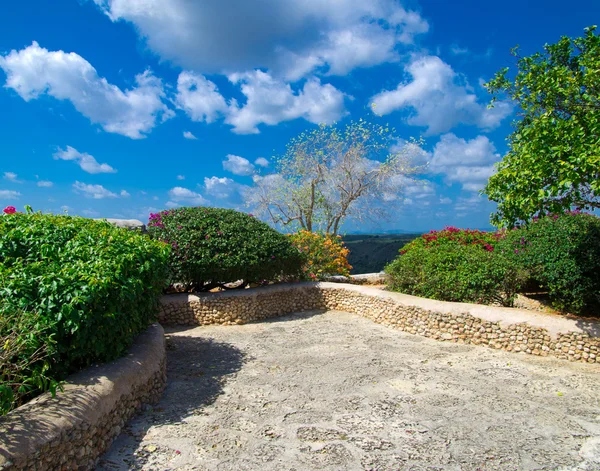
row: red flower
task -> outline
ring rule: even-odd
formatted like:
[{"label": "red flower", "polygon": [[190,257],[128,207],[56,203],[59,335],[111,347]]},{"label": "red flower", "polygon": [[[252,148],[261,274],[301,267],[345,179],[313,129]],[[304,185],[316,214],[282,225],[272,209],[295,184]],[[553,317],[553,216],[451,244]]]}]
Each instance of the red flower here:
[{"label": "red flower", "polygon": [[2,211],[6,214],[12,214],[16,213],[16,208],[13,206],[8,206]]}]

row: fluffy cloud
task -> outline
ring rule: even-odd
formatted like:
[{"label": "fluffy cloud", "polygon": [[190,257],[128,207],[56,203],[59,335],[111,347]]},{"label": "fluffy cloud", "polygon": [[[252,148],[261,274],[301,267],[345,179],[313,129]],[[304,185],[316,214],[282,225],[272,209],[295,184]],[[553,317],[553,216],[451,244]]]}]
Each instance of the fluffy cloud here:
[{"label": "fluffy cloud", "polygon": [[130,197],[131,195],[125,190],[121,190],[120,195],[121,197],[126,198]]},{"label": "fluffy cloud", "polygon": [[255,170],[254,165],[248,160],[242,157],[231,154],[228,154],[222,164],[224,169],[236,175],[243,176],[248,176],[253,174]]},{"label": "fluffy cloud", "polygon": [[188,116],[194,121],[210,123],[226,113],[228,108],[224,98],[220,93],[216,85],[202,75],[191,72],[184,71],[178,76],[176,103],[179,108],[185,111]]},{"label": "fluffy cloud", "polygon": [[477,97],[466,84],[461,84],[459,75],[447,64],[436,56],[425,56],[415,60],[407,66],[406,71],[412,78],[412,82],[399,84],[395,90],[381,92],[371,99],[375,113],[385,115],[398,110],[412,110],[406,122],[411,125],[428,127],[427,134],[437,134],[446,132],[461,123],[478,127],[485,130],[489,130],[498,126],[512,111],[512,105],[505,102],[498,102],[494,108],[488,109],[486,105],[478,102]]},{"label": "fluffy cloud", "polygon": [[412,43],[414,36],[428,31],[428,24],[418,13],[404,9],[397,0],[292,0],[288,1],[274,0],[232,0],[225,2],[214,0],[199,1],[179,0],[93,0],[114,21],[124,20],[132,23],[150,48],[164,59],[184,68],[204,73],[219,73],[262,68],[275,70],[289,79],[296,79],[319,67],[334,74],[344,74],[356,67],[368,66],[395,59],[397,46]]},{"label": "fluffy cloud", "polygon": [[22,195],[18,192],[13,190],[0,190],[0,199],[5,199],[9,200],[16,199]]},{"label": "fluffy cloud", "polygon": [[188,131],[184,131],[183,136],[185,139],[192,140],[197,140],[197,137],[192,133]]},{"label": "fluffy cloud", "polygon": [[262,157],[258,157],[254,162],[255,165],[265,168],[269,166],[269,162],[266,158]]},{"label": "fluffy cloud", "polygon": [[176,103],[193,121],[210,123],[221,117],[225,117],[225,122],[233,126],[233,132],[240,134],[252,134],[259,133],[258,124],[276,125],[280,122],[303,118],[313,123],[331,123],[345,115],[344,102],[345,95],[330,84],[322,84],[318,78],[313,77],[306,81],[302,89],[294,91],[290,85],[266,72],[256,70],[251,72],[230,74],[229,79],[233,84],[240,86],[240,91],[245,97],[245,103],[240,104],[234,99],[227,103],[215,84],[201,75],[190,72],[182,72],[178,79]]},{"label": "fluffy cloud", "polygon": [[435,146],[429,169],[432,173],[444,174],[446,183],[460,183],[466,191],[477,191],[483,188],[489,178],[494,172],[494,163],[502,159],[494,145],[486,136],[479,136],[471,140],[465,140],[451,133],[441,136],[440,140]]},{"label": "fluffy cloud", "polygon": [[177,180],[181,180],[179,181],[185,180],[185,176],[183,175],[177,175]]},{"label": "fluffy cloud", "polygon": [[213,196],[218,199],[224,200],[225,199],[231,199],[246,191],[248,187],[246,185],[242,185],[227,177],[219,178],[215,176],[210,178],[204,177],[204,185],[206,194]]},{"label": "fluffy cloud", "polygon": [[16,173],[12,172],[4,172],[3,177],[5,179],[14,183],[22,183],[22,181],[18,180],[18,176]]},{"label": "fluffy cloud", "polygon": [[90,174],[107,173],[114,173],[117,171],[112,167],[105,163],[101,164],[90,154],[80,152],[76,149],[68,145],[64,150],[59,148],[53,155],[54,159],[61,160],[73,161],[79,165],[81,169]]},{"label": "fluffy cloud", "polygon": [[158,121],[169,118],[173,114],[163,102],[164,94],[162,82],[147,71],[135,77],[136,86],[125,91],[103,79],[86,59],[73,52],[51,51],[41,47],[34,41],[31,46],[19,51],[13,50],[7,55],[0,57],[0,66],[7,75],[6,87],[12,89],[27,102],[46,94],[60,100],[69,100],[78,111],[92,122],[101,125],[105,131],[124,135],[134,139],[142,138],[155,127]]},{"label": "fluffy cloud", "polygon": [[233,99],[227,112],[226,122],[234,127],[233,132],[240,134],[248,134],[259,133],[258,124],[274,125],[299,118],[303,118],[312,123],[331,123],[341,118],[345,114],[344,103],[345,94],[329,84],[322,84],[318,78],[313,77],[306,81],[302,89],[294,92],[290,85],[274,78],[270,74],[259,70],[247,73],[230,75],[230,81],[241,84],[241,91],[246,97],[246,103],[241,106]]},{"label": "fluffy cloud", "polygon": [[384,201],[390,201],[403,200],[404,204],[411,204],[417,200],[418,200],[420,205],[428,205],[430,202],[423,201],[434,197],[436,193],[435,187],[433,183],[427,180],[415,179],[410,178],[403,175],[397,175],[392,178],[392,184],[391,188],[396,190],[392,193],[385,193],[383,196]]},{"label": "fluffy cloud", "polygon": [[209,202],[200,194],[188,189],[181,187],[174,187],[169,191],[169,195],[170,201],[167,202],[167,206],[172,207],[179,206],[183,204],[196,206],[200,205],[204,205]]},{"label": "fluffy cloud", "polygon": [[40,187],[45,188],[49,188],[53,186],[53,182],[45,180],[42,180],[37,182],[37,186]]},{"label": "fluffy cloud", "polygon": [[117,198],[118,195],[108,190],[101,185],[86,184],[76,181],[73,185],[75,192],[79,193],[86,197],[96,199],[113,198]]}]

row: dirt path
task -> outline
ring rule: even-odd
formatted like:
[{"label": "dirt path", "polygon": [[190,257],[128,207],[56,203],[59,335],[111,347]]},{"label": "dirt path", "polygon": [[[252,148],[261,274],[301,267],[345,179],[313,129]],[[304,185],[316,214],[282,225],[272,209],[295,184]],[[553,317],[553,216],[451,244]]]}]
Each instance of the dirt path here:
[{"label": "dirt path", "polygon": [[547,470],[600,471],[600,371],[597,366],[506,353],[479,347],[442,343],[406,334],[351,314],[330,312],[294,315],[267,322],[238,326],[210,326],[169,332],[169,386],[159,406],[148,409],[129,424],[100,463],[99,470],[188,470],[293,471],[316,470],[509,471]]}]

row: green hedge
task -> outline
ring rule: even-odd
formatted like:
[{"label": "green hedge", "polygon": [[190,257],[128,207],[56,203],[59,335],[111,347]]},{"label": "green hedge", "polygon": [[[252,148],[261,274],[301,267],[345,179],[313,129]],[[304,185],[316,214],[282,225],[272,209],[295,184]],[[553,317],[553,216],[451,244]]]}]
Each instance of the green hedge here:
[{"label": "green hedge", "polygon": [[552,215],[536,219],[527,225],[509,232],[498,247],[514,264],[530,271],[531,278],[543,289],[548,291],[554,306],[560,310],[576,313],[592,312],[600,315],[600,218],[593,215],[575,212],[561,215]]},{"label": "green hedge", "polygon": [[204,290],[241,280],[242,285],[276,280],[286,277],[299,277],[304,258],[287,237],[250,215],[229,209],[202,207],[187,207],[167,210],[151,215],[147,230],[153,238],[166,242],[173,247],[170,262],[172,284],[181,283],[185,289]]},{"label": "green hedge", "polygon": [[464,245],[460,243],[447,241],[444,243],[430,246],[420,245],[414,246],[387,266],[385,270],[389,277],[388,288],[394,291],[446,301],[469,302],[488,304],[496,303],[506,306],[511,306],[518,291],[526,279],[526,274],[507,259],[494,251],[485,250],[479,245]]},{"label": "green hedge", "polygon": [[[115,227],[106,222],[66,216],[15,213],[0,217],[0,282],[1,312],[17,313],[22,312],[34,316],[42,339],[53,339],[44,343],[50,367],[47,375],[56,380],[63,379],[70,373],[94,363],[109,361],[119,357],[133,341],[134,337],[154,321],[158,308],[158,300],[165,283],[169,247],[146,236]],[[0,381],[5,383],[3,364]]]}]

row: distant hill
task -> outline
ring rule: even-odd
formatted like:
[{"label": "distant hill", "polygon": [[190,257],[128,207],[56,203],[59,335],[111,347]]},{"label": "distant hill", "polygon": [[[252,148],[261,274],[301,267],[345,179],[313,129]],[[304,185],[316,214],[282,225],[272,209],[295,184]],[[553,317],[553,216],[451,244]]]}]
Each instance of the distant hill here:
[{"label": "distant hill", "polygon": [[379,272],[390,262],[396,258],[402,246],[420,236],[422,234],[413,234],[407,233],[405,234],[349,234],[342,237],[342,238],[350,252],[348,259],[353,268],[351,274],[357,274]]}]

